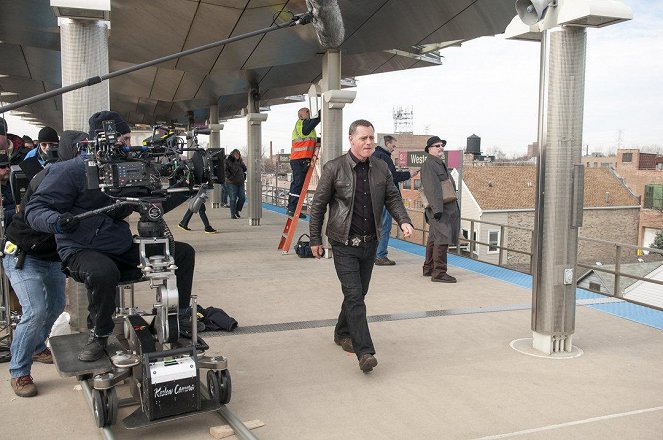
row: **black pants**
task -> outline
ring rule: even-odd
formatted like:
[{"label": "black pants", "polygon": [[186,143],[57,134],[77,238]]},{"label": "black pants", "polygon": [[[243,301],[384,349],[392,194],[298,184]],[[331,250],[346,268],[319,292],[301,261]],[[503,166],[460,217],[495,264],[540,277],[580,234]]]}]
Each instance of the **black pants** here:
[{"label": "black pants", "polygon": [[[205,204],[202,204],[198,212],[201,219],[205,228],[211,228],[208,217],[207,218]],[[181,225],[188,227],[188,224],[194,213],[190,210],[188,208],[184,215],[182,220],[180,222]]]},{"label": "black pants", "polygon": [[330,240],[334,255],[334,263],[337,274],[340,281],[344,298],[335,331],[338,336],[351,338],[354,350],[358,358],[367,353],[375,354],[375,351],[368,326],[364,299],[368,291],[375,260],[377,241],[375,240],[369,243],[362,243],[357,247]]},{"label": "black pants", "polygon": [[290,164],[292,171],[292,180],[289,192],[288,207],[288,211],[293,212],[295,211],[303,185],[311,160],[306,158],[304,159],[300,159],[290,160]]},{"label": "black pants", "polygon": [[[121,255],[111,255],[88,249],[82,250],[70,257],[66,263],[66,267],[73,279],[86,285],[88,292],[88,328],[94,328],[96,336],[107,336],[111,334],[114,326],[113,317],[116,305],[116,288],[119,283],[137,280],[142,277],[142,272],[136,267],[139,263],[139,247],[135,242],[128,251]],[[189,244],[175,241],[174,259],[177,266],[176,274],[180,309],[188,307],[190,300],[195,262],[195,251]],[[161,253],[161,246],[147,246],[147,255]]]}]

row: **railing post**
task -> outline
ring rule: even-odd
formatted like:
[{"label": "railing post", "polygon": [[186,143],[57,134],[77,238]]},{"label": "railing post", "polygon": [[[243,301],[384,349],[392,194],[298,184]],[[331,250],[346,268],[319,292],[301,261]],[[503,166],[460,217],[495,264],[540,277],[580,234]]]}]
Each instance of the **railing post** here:
[{"label": "railing post", "polygon": [[[469,249],[470,253],[470,258],[476,258],[472,255],[474,255],[475,240],[474,239],[474,220],[470,220],[470,229],[469,233],[470,247]],[[479,259],[478,252],[477,253],[476,259]]]},{"label": "railing post", "polygon": [[500,224],[500,230],[499,251],[499,258],[498,262],[499,266],[503,266],[503,257],[504,237],[504,226]]},{"label": "railing post", "polygon": [[619,290],[620,274],[621,246],[616,244],[615,274],[614,283],[614,296],[619,298],[623,298],[623,293]]}]

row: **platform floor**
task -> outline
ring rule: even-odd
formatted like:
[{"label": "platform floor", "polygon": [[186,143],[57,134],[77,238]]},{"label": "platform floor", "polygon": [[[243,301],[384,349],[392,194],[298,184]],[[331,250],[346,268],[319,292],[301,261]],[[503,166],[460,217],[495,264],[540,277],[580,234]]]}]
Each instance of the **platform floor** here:
[{"label": "platform floor", "polygon": [[[393,249],[389,251],[397,266],[375,268],[367,300],[368,314],[374,318],[370,325],[379,364],[369,375],[361,373],[355,356],[342,351],[331,339],[342,296],[331,260],[299,259],[294,253],[284,256],[276,249],[285,216],[264,208],[261,227],[249,227],[247,219],[231,220],[227,207],[206,210],[218,234],[204,234],[198,216],[193,217],[190,233],[176,228],[184,210],[183,206],[166,217],[177,239],[190,242],[197,250],[194,289],[201,305],[220,307],[240,322],[237,333],[202,334],[214,352],[227,355],[234,389],[229,409],[243,421],[258,419],[266,424],[252,432],[261,440],[324,439],[617,439],[662,440],[663,432],[663,330],[609,314],[588,305],[577,306],[575,344],[584,354],[572,359],[553,359],[524,355],[509,347],[513,340],[530,337],[530,288],[483,273],[451,266],[450,273],[458,278],[458,285],[436,284],[421,276],[421,256]],[[32,374],[40,390],[37,398],[16,398],[9,384],[8,363],[0,369],[0,439],[88,439],[101,438],[75,378],[60,378],[52,365],[35,364]],[[118,439],[207,439],[209,427],[225,423],[216,415],[206,414],[137,431],[113,427]],[[153,299],[141,294],[141,304],[150,305]],[[308,231],[308,222],[300,222],[301,233]],[[132,408],[121,409],[120,418],[128,414]]]}]

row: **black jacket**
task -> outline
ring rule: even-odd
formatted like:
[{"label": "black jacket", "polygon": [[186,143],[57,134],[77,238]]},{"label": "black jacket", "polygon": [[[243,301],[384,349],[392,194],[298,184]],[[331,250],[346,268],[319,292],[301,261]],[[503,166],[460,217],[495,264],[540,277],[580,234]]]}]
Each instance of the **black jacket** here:
[{"label": "black jacket", "polygon": [[246,175],[247,168],[240,157],[239,161],[233,155],[229,155],[225,160],[225,177],[226,183],[232,183],[230,184],[240,185],[244,183]]},{"label": "black jacket", "polygon": [[[311,207],[310,230],[310,242],[312,246],[322,244],[322,229],[325,213],[329,205],[329,214],[326,233],[329,238],[345,244],[348,240],[352,219],[356,181],[355,164],[349,152],[324,164]],[[403,204],[401,196],[385,163],[374,157],[369,157],[369,184],[374,217],[376,223],[375,228],[378,238],[381,232],[381,221],[383,208],[386,207],[398,224],[412,223]]]},{"label": "black jacket", "polygon": [[381,159],[386,162],[390,172],[391,172],[394,182],[397,187],[400,182],[408,180],[412,177],[409,171],[397,171],[394,163],[391,157],[391,153],[387,150],[380,146],[377,146],[373,154],[374,157]]}]

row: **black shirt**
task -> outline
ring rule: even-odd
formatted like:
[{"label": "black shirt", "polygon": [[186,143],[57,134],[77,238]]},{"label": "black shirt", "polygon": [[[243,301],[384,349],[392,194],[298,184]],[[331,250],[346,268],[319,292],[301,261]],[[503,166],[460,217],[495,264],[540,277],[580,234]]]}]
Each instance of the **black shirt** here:
[{"label": "black shirt", "polygon": [[368,177],[370,168],[368,159],[362,162],[357,159],[350,151],[349,153],[355,164],[354,169],[356,182],[351,224],[349,235],[375,235],[376,231]]}]

